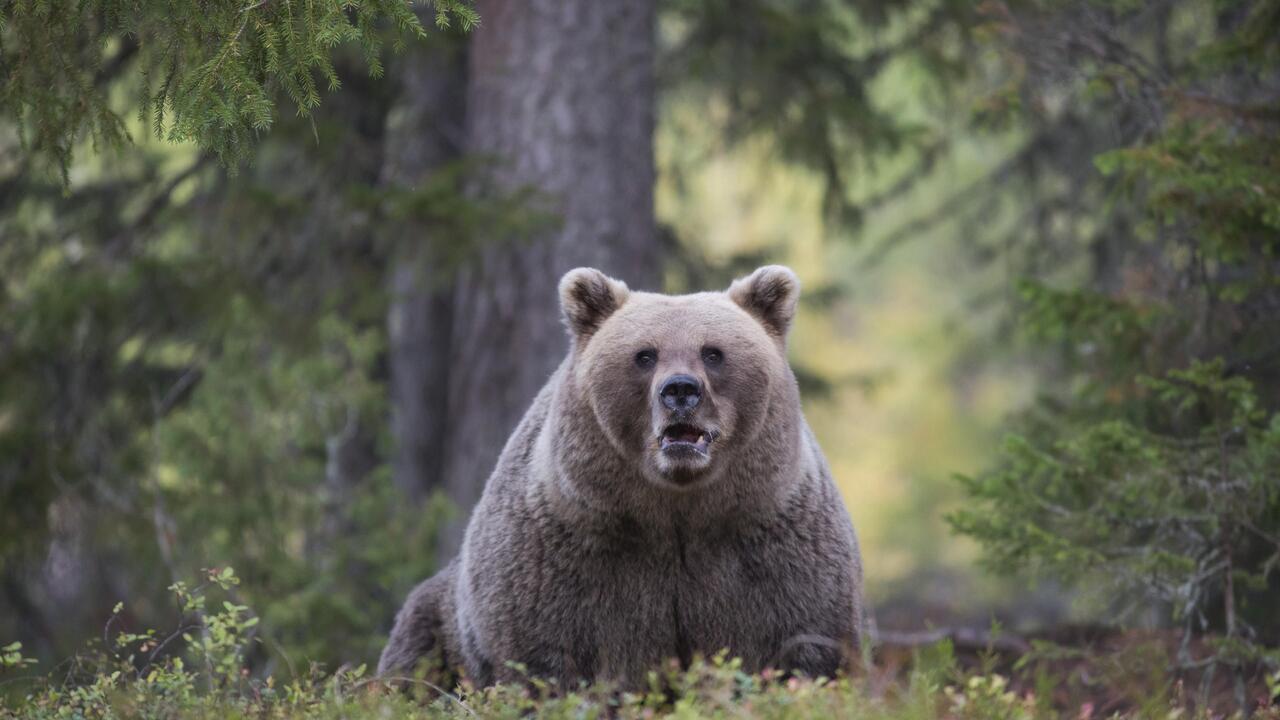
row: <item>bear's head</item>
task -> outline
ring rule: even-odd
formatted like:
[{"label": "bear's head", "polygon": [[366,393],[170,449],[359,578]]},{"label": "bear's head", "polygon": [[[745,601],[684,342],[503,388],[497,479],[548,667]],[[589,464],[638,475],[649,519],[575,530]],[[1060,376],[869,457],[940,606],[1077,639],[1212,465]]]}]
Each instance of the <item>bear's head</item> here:
[{"label": "bear's head", "polygon": [[770,428],[771,406],[798,407],[794,378],[786,361],[786,337],[796,310],[800,283],[791,269],[768,265],[733,283],[727,291],[675,296],[630,291],[625,284],[594,269],[578,268],[564,275],[559,287],[564,318],[572,337],[572,379],[577,402],[587,405],[603,435],[627,464],[637,468],[646,480],[666,488],[689,488],[711,482],[746,448],[772,445],[766,433],[794,431],[794,426]]}]

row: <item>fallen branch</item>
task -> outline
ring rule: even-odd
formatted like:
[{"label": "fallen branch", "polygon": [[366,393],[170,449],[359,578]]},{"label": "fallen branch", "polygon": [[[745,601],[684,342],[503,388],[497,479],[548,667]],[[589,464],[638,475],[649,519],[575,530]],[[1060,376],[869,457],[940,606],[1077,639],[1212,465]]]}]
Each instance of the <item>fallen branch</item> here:
[{"label": "fallen branch", "polygon": [[873,633],[874,647],[901,647],[914,648],[932,645],[944,640],[950,640],[955,648],[976,650],[989,649],[1002,652],[1023,653],[1030,651],[1031,645],[1020,636],[1005,633],[993,634],[989,631],[963,627],[941,628],[924,631],[905,632],[889,631],[877,631]]}]

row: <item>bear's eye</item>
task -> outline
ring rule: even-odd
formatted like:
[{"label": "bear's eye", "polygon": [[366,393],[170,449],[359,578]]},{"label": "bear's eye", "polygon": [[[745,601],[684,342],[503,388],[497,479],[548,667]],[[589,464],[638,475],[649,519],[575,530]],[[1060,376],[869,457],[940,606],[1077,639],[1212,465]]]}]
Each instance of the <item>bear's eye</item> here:
[{"label": "bear's eye", "polygon": [[701,352],[701,356],[704,363],[709,366],[718,366],[723,362],[724,358],[723,352],[719,349],[714,347],[704,347]]},{"label": "bear's eye", "polygon": [[657,357],[657,350],[647,349],[641,351],[636,354],[634,359],[637,366],[643,369],[651,369],[656,365]]}]

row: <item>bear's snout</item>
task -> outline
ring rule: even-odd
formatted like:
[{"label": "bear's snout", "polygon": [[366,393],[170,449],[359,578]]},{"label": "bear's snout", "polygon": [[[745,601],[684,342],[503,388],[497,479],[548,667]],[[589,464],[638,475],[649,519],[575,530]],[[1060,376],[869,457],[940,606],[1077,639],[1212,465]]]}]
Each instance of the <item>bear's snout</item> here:
[{"label": "bear's snout", "polygon": [[[705,469],[710,461],[711,453],[710,446],[719,434],[717,430],[706,424],[709,418],[696,419],[696,415],[707,415],[712,403],[703,403],[705,386],[694,374],[676,373],[663,380],[658,386],[655,425],[657,433],[657,448],[660,452],[659,466],[665,473],[680,467],[685,474]],[[692,477],[684,477],[676,483],[684,485],[691,481]]]},{"label": "bear's snout", "polygon": [[665,380],[660,387],[658,395],[663,405],[667,408],[678,413],[692,410],[700,402],[702,394],[702,384],[697,378],[686,374],[677,374]]}]

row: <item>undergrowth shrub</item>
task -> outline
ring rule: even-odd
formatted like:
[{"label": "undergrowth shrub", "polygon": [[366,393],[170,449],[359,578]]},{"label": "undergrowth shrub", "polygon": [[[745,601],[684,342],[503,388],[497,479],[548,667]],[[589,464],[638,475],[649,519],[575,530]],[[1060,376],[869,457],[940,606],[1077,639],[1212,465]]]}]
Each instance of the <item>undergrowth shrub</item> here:
[{"label": "undergrowth shrub", "polygon": [[[774,672],[748,673],[725,653],[695,660],[687,669],[674,664],[651,671],[644,691],[621,691],[604,683],[568,685],[555,680],[529,677],[525,682],[478,689],[465,684],[446,690],[415,678],[373,678],[365,665],[327,672],[317,665],[273,675],[251,673],[245,658],[254,644],[265,642],[255,613],[235,600],[239,579],[231,568],[207,569],[197,585],[171,584],[179,618],[172,630],[134,632],[118,627],[123,606],[118,604],[100,639],[81,654],[40,675],[28,675],[35,661],[23,655],[20,643],[0,647],[0,719],[105,718],[566,718],[711,718],[738,717],[795,720],[838,717],[876,719],[937,718],[1030,720],[1042,718],[1091,716],[1092,705],[1063,715],[1048,702],[1050,681],[1020,682],[995,670],[998,659],[992,652],[983,655],[978,667],[964,670],[948,640],[917,650],[910,672],[888,684],[876,667],[840,678],[798,678]],[[1156,696],[1124,717],[1208,718],[1224,716],[1207,712],[1189,713],[1178,701]],[[1253,717],[1280,720],[1280,672],[1268,680],[1273,705],[1257,708]]]}]

